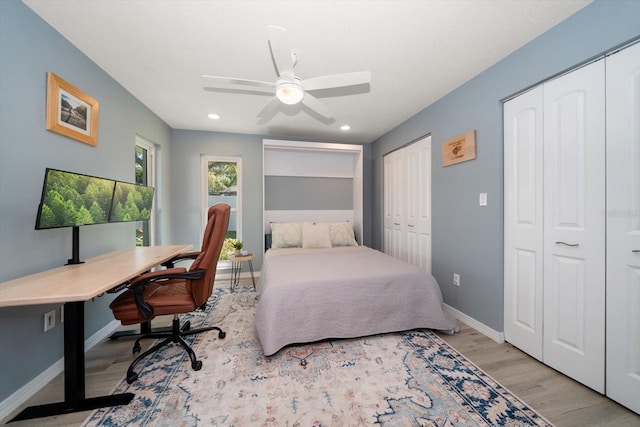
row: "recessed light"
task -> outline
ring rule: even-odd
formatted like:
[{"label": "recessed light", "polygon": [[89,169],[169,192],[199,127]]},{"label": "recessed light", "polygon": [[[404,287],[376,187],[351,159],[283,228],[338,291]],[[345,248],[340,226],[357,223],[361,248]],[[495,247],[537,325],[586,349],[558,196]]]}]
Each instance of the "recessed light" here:
[{"label": "recessed light", "polygon": [[209,116],[208,117],[213,120],[217,120],[221,118],[220,117],[218,114],[212,113],[207,115]]},{"label": "recessed light", "polygon": [[343,131],[347,131],[351,129],[351,127],[352,126],[344,124],[346,125],[343,125],[339,128]]}]

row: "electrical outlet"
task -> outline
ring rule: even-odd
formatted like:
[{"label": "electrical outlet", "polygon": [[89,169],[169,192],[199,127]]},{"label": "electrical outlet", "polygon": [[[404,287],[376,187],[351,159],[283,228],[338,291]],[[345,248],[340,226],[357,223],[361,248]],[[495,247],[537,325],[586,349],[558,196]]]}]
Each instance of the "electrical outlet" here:
[{"label": "electrical outlet", "polygon": [[453,276],[453,285],[459,287],[460,285],[460,275],[456,273],[454,273]]},{"label": "electrical outlet", "polygon": [[55,327],[56,321],[56,310],[53,310],[46,313],[45,312],[44,319],[44,330],[45,332]]},{"label": "electrical outlet", "polygon": [[487,206],[487,193],[479,193],[479,206]]}]

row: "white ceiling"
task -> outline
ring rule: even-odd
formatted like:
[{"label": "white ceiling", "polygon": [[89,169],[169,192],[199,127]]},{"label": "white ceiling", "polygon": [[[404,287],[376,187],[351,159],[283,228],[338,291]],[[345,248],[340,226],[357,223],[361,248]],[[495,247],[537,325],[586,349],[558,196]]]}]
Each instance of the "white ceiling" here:
[{"label": "white ceiling", "polygon": [[[33,10],[173,128],[240,133],[318,140],[371,142],[588,4],[591,0],[514,0],[332,1],[310,0],[284,1],[258,0],[249,1],[211,0],[22,0]],[[276,77],[268,46],[267,25],[278,25],[287,29],[297,58],[296,74],[303,79],[324,75],[369,70],[372,76],[369,92],[320,99],[334,112],[335,123],[322,123],[298,105],[284,109],[266,124],[259,125],[256,115],[269,100],[270,96],[204,91],[200,76],[204,74],[274,82]],[[214,121],[206,117],[208,113],[218,113],[222,119]],[[351,132],[340,131],[341,124],[351,124]]]}]

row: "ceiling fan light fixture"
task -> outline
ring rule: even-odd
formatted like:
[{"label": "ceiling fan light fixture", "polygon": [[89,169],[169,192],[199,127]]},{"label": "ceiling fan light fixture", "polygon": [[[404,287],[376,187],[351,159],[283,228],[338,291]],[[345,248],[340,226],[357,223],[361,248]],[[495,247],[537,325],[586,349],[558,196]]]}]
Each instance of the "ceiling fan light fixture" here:
[{"label": "ceiling fan light fixture", "polygon": [[294,82],[282,82],[277,85],[276,93],[276,97],[283,103],[289,105],[294,105],[302,101],[304,94],[304,90],[302,86],[298,83]]}]

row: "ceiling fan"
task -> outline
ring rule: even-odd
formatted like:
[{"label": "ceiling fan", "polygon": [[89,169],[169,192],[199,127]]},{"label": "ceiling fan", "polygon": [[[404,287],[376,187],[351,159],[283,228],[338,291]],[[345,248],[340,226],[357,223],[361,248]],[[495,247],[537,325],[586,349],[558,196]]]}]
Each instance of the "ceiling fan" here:
[{"label": "ceiling fan", "polygon": [[[355,86],[363,86],[368,92],[370,84],[371,76],[369,71],[356,72],[328,75],[307,79],[302,79],[295,75],[294,68],[297,62],[296,54],[292,51],[286,30],[278,26],[268,25],[269,46],[277,77],[276,82],[270,82],[206,75],[202,75],[202,80],[205,90],[247,93],[272,93],[276,96],[264,106],[257,116],[261,121],[265,122],[272,118],[284,104],[289,105],[301,104],[319,115],[319,119],[329,123],[334,121],[332,111],[311,92],[320,91],[325,91],[325,96],[336,96],[346,93],[351,93]],[[351,91],[344,92],[348,87]]]}]

